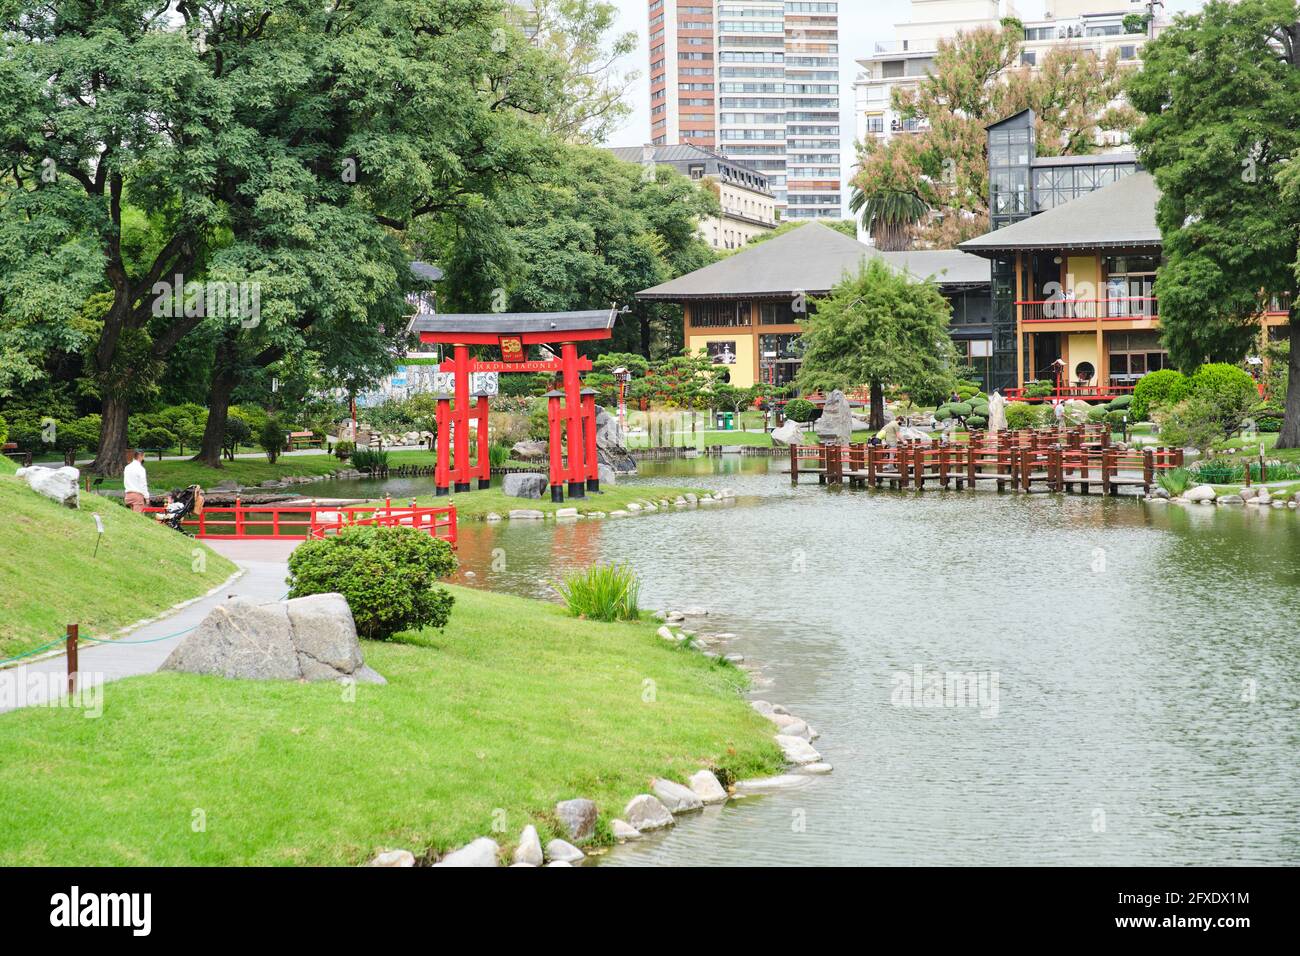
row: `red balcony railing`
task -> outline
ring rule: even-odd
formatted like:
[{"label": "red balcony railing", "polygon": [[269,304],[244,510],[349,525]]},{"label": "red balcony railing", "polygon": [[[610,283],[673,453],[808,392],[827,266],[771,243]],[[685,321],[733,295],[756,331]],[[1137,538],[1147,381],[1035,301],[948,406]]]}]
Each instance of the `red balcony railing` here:
[{"label": "red balcony railing", "polygon": [[1016,305],[1020,308],[1023,322],[1065,322],[1086,320],[1119,321],[1153,319],[1158,318],[1158,300],[1154,297],[1113,297],[1097,299],[1059,299],[1017,301]]},{"label": "red balcony railing", "polygon": [[1103,385],[1066,385],[1053,390],[1049,396],[1026,396],[1024,387],[1009,387],[1001,391],[1008,400],[1032,403],[1077,400],[1089,402],[1108,402],[1124,395],[1131,395],[1136,387],[1132,384],[1124,385],[1111,383]]}]

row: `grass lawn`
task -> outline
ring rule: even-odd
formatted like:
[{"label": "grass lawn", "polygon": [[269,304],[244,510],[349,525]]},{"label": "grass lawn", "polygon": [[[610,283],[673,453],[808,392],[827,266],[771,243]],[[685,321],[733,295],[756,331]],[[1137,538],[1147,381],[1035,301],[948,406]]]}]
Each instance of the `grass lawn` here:
[{"label": "grass lawn", "polygon": [[[244,486],[255,486],[265,481],[293,476],[333,475],[335,471],[350,467],[348,463],[323,453],[280,458],[274,466],[263,458],[225,461],[222,468],[215,469],[190,461],[166,461],[146,460],[145,464],[151,491],[178,488],[197,483],[208,489],[220,483],[233,480]],[[394,469],[400,465],[432,466],[435,462],[435,454],[427,451],[412,450],[389,452],[389,466]],[[101,487],[120,489],[123,481],[119,478],[106,480]]]},{"label": "grass lawn", "polygon": [[[110,501],[83,498],[83,510],[71,510],[35,493],[11,475],[16,467],[8,458],[0,459],[0,658],[10,657],[62,635],[68,623],[79,623],[86,634],[93,636],[114,630],[203,593],[225,580],[236,567],[201,544]],[[92,508],[101,515],[106,530],[95,558],[96,532]],[[204,571],[193,571],[196,547],[202,549]]]},{"label": "grass lawn", "polygon": [[659,774],[681,780],[702,766],[714,766],[742,776],[770,773],[782,766],[769,724],[742,701],[743,672],[662,642],[649,624],[603,624],[572,619],[555,605],[455,587],[456,606],[446,632],[423,632],[386,645],[362,642],[366,661],[387,677],[388,686],[360,685],[350,703],[337,685],[242,681],[174,674],[131,678],[106,687],[101,717],[90,719],[76,709],[34,708],[0,716],[0,865],[358,864],[382,849],[445,850],[486,835],[509,847],[527,823],[536,823],[544,842],[556,834],[552,813],[556,801],[582,795],[598,802],[602,834],[627,801]]},{"label": "grass lawn", "polygon": [[[698,431],[692,435],[688,433],[674,434],[673,441],[676,446],[681,447],[732,446],[771,447],[773,443],[770,434],[765,432],[723,431]],[[643,435],[629,437],[629,450],[648,447],[648,439]],[[810,431],[804,433],[806,442],[810,444],[817,444],[818,440],[814,432]]]},{"label": "grass lawn", "polygon": [[550,501],[549,492],[541,499],[529,499],[506,496],[500,487],[457,494],[445,497],[427,496],[417,499],[418,504],[428,506],[452,503],[456,505],[459,519],[479,519],[492,512],[505,516],[509,510],[530,509],[551,513],[562,508],[577,508],[580,513],[599,511],[606,513],[624,508],[628,503],[645,500],[673,499],[688,492],[702,494],[701,489],[682,486],[622,484],[603,487],[602,494],[590,494],[584,499],[566,499],[563,503],[555,504]]}]

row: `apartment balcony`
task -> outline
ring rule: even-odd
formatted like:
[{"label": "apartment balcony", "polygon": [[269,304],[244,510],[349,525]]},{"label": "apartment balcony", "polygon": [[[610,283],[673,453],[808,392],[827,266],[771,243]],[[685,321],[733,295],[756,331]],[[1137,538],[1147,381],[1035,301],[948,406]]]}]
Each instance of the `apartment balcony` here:
[{"label": "apartment balcony", "polygon": [[1112,322],[1158,320],[1158,300],[1154,297],[1112,297],[1097,299],[1058,299],[1016,301],[1021,321],[1026,325],[1036,325],[1088,321]]}]

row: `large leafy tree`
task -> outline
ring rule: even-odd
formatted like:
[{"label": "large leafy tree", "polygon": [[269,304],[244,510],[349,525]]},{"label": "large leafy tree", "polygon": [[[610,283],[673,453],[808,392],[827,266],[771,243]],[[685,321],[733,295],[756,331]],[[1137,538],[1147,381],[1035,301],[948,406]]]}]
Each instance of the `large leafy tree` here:
[{"label": "large leafy tree", "polygon": [[[11,113],[0,129],[0,168],[5,174],[0,300],[0,349],[25,327],[66,348],[84,339],[90,383],[103,404],[97,470],[119,471],[131,402],[185,337],[197,332],[260,353],[298,347],[310,329],[328,327],[332,342],[375,343],[373,330],[394,320],[407,276],[398,234],[420,215],[440,215],[497,191],[513,172],[538,163],[540,127],[526,118],[544,112],[549,77],[527,71],[495,0],[283,0],[198,4],[160,0],[117,0],[109,4],[0,0],[0,97]],[[219,321],[198,309],[161,309],[156,284],[174,277],[255,284],[262,289],[260,314]],[[47,303],[39,298],[53,283],[54,260],[65,284]],[[87,302],[98,310],[78,324]]]},{"label": "large leafy tree", "polygon": [[[1128,131],[1134,120],[1132,109],[1116,103],[1126,71],[1114,50],[1104,58],[1082,44],[1053,48],[1036,68],[1016,67],[1023,38],[1023,24],[1010,18],[999,28],[979,28],[940,42],[933,68],[914,90],[895,90],[894,107],[902,117],[919,122],[918,132],[898,135],[883,143],[872,140],[859,145],[859,170],[852,184],[864,196],[860,209],[871,217],[866,226],[879,228],[900,219],[922,243],[946,248],[987,231],[989,222],[987,126],[1029,107],[1036,111],[1038,151],[1045,156],[1094,153],[1102,139]],[[929,210],[930,216],[912,221],[916,211]]]},{"label": "large leafy tree", "polygon": [[635,293],[713,262],[716,256],[698,234],[699,218],[719,215],[718,199],[689,179],[664,166],[648,177],[640,165],[618,161],[601,149],[575,146],[558,149],[550,161],[533,169],[527,184],[491,203],[476,204],[465,221],[435,223],[425,237],[449,273],[439,297],[446,309],[544,311],[630,307],[630,314],[619,319],[613,339],[592,351],[638,352],[648,358],[675,353],[681,349],[680,311],[670,306],[636,302]]},{"label": "large leafy tree", "polygon": [[943,392],[953,384],[957,355],[947,332],[952,309],[935,284],[894,270],[877,257],[868,261],[857,275],[845,279],[825,298],[817,301],[815,310],[805,319],[803,364],[796,381],[802,391],[823,391],[870,386],[871,426],[878,429],[884,426],[884,387],[893,385],[915,393]]},{"label": "large leafy tree", "polygon": [[[1300,238],[1300,196],[1293,182],[1300,157],[1300,5],[1294,0],[1213,1],[1197,14],[1182,16],[1146,49],[1144,70],[1129,82],[1129,97],[1146,118],[1134,137],[1144,163],[1153,173],[1163,193],[1157,210],[1165,257],[1156,282],[1163,338],[1176,365],[1189,369],[1208,361],[1238,361],[1255,345],[1259,334],[1259,312],[1268,298],[1299,288],[1296,271]],[[1290,378],[1280,447],[1300,447],[1300,353],[1292,347]],[[1289,320],[1292,336],[1297,324],[1297,302],[1293,298]]]}]

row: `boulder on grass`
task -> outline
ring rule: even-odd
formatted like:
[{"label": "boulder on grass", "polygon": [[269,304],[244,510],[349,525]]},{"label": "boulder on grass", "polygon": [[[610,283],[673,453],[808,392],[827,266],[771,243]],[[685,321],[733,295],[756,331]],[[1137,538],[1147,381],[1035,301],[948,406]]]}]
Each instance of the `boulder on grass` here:
[{"label": "boulder on grass", "polygon": [[512,447],[511,454],[513,458],[524,460],[540,459],[547,457],[548,443],[544,440],[526,440],[515,443]]},{"label": "boulder on grass", "polygon": [[363,683],[385,683],[385,679],[364,664],[351,611],[343,595],[330,593],[262,605],[241,596],[217,606],[170,654],[159,669],[224,677],[232,679],[324,681],[348,678]]},{"label": "boulder on grass", "polygon": [[848,400],[841,390],[835,389],[827,396],[821,415],[814,424],[814,430],[819,440],[824,443],[831,443],[843,445],[849,442],[853,429],[853,418]]},{"label": "boulder on grass", "polygon": [[598,815],[597,807],[593,801],[579,798],[558,802],[555,807],[555,815],[572,840],[581,841],[588,839],[594,834]]},{"label": "boulder on grass", "polygon": [[774,444],[786,446],[803,444],[803,430],[801,424],[788,419],[771,433]]},{"label": "boulder on grass", "polygon": [[15,472],[16,477],[25,480],[32,490],[69,508],[77,508],[79,504],[79,470],[73,467],[48,468],[41,466],[33,466],[19,469]]},{"label": "boulder on grass", "polygon": [[548,484],[547,477],[539,473],[512,473],[504,476],[502,489],[505,495],[513,497],[536,499],[540,499],[547,490]]}]

